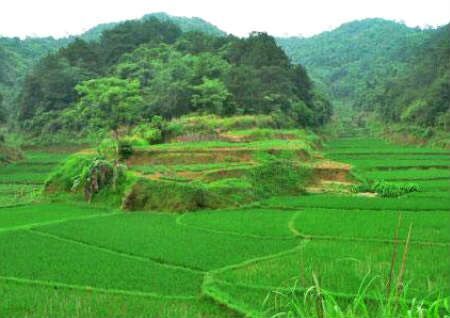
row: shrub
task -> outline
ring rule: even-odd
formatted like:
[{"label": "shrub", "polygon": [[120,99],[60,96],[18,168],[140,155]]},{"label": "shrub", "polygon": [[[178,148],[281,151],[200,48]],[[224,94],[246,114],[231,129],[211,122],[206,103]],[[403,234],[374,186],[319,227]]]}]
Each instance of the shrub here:
[{"label": "shrub", "polygon": [[372,189],[382,197],[398,197],[405,194],[419,191],[419,186],[414,183],[405,183],[401,184],[395,183],[391,183],[383,181],[377,181],[372,184]]},{"label": "shrub", "polygon": [[[126,138],[130,138],[130,140],[142,140],[147,144],[143,144],[143,146],[150,144],[150,145],[154,144],[158,144],[163,142],[163,135],[161,129],[148,124],[143,124],[134,128],[132,132],[132,136]],[[135,144],[136,147],[139,144]]]},{"label": "shrub", "polygon": [[77,154],[71,156],[51,174],[45,183],[45,190],[48,192],[52,192],[56,190],[63,191],[71,191],[77,178],[84,173],[84,171],[89,168],[90,163],[97,157],[94,155],[85,155]]},{"label": "shrub", "polygon": [[133,148],[132,144],[129,141],[123,140],[119,142],[118,151],[119,157],[121,160],[125,160],[129,158],[133,153]]},{"label": "shrub", "polygon": [[97,151],[99,155],[107,159],[113,159],[117,158],[119,147],[119,145],[117,141],[111,138],[104,138],[100,143],[97,148]]},{"label": "shrub", "polygon": [[126,178],[124,166],[117,163],[117,161],[109,161],[102,157],[91,155],[84,155],[76,154],[68,158],[45,182],[45,192],[62,191],[69,192],[83,192],[86,200],[91,201],[95,195],[105,190],[112,190],[113,193],[119,186],[125,182]]}]

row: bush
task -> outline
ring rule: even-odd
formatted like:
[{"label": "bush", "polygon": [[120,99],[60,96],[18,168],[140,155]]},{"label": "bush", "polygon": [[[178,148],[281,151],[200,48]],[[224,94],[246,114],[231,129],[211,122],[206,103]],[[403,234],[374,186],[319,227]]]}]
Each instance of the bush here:
[{"label": "bush", "polygon": [[376,181],[372,186],[373,190],[382,197],[398,197],[407,193],[416,192],[420,190],[418,185],[414,183],[403,183],[403,184],[384,182],[386,181]]},{"label": "bush", "polygon": [[108,159],[113,159],[117,158],[119,149],[119,146],[117,141],[111,138],[104,138],[100,143],[97,148],[97,151],[100,156],[105,158]]},{"label": "bush", "polygon": [[84,155],[76,154],[68,158],[45,182],[45,192],[52,192],[59,191],[68,192],[72,192],[76,193],[83,192],[86,200],[91,201],[95,195],[105,190],[111,190],[114,192],[126,181],[125,167],[119,164],[115,161],[109,161],[102,157],[91,155]]},{"label": "bush", "polygon": [[60,191],[70,191],[72,190],[77,179],[81,175],[85,173],[91,163],[97,157],[94,155],[85,155],[77,154],[71,156],[51,174],[45,183],[45,189],[47,192]]},{"label": "bush", "polygon": [[121,160],[125,160],[129,158],[133,153],[133,147],[131,143],[126,141],[121,141],[119,142],[118,151],[119,157]]}]

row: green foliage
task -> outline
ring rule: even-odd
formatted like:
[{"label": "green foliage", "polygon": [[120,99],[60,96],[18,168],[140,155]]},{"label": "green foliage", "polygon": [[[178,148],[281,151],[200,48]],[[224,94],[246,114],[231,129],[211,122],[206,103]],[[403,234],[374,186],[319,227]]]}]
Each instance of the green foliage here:
[{"label": "green foliage", "polygon": [[[78,241],[82,241],[96,246],[101,245],[110,250],[121,251],[128,254],[159,261],[158,263],[176,265],[191,269],[207,271],[241,263],[249,259],[277,253],[281,251],[295,247],[299,241],[294,239],[282,240],[284,239],[262,240],[258,238],[244,237],[237,235],[230,235],[226,233],[214,233],[178,224],[177,219],[179,215],[164,213],[136,213],[121,214],[103,218],[94,218],[87,220],[74,221],[56,225],[51,225],[39,228],[44,232]],[[186,293],[183,284],[176,282],[169,278],[173,283],[165,282],[162,287],[169,285],[178,286],[179,293],[171,292],[175,294]],[[185,289],[189,291],[194,290],[196,285]],[[139,284],[145,285],[147,283],[139,280]],[[197,275],[203,279],[203,275],[196,274]],[[199,288],[196,295],[200,293]],[[156,271],[154,275],[159,275]]]},{"label": "green foliage", "polygon": [[380,19],[367,19],[347,23],[332,31],[319,34],[310,38],[278,38],[278,42],[295,62],[304,64],[328,94],[337,99],[353,105],[356,111],[375,111],[383,121],[394,122],[400,121],[424,127],[437,127],[448,130],[447,120],[450,102],[449,97],[449,63],[450,57],[449,36],[450,24],[436,29],[428,29],[410,28],[403,24]]},{"label": "green foliage", "polygon": [[78,118],[79,123],[75,123],[75,125],[82,125],[82,123],[87,123],[93,127],[106,127],[114,130],[121,126],[129,126],[138,121],[139,115],[142,110],[143,99],[140,95],[140,85],[138,81],[129,81],[111,77],[83,82],[75,87],[76,90],[81,97],[75,108],[70,112],[81,114]]},{"label": "green foliage", "polygon": [[125,194],[122,205],[122,208],[126,210],[145,210],[168,211],[190,211],[201,208],[205,206],[205,193],[201,186],[167,181],[155,181],[142,179],[133,184],[129,192]]},{"label": "green foliage", "polygon": [[45,184],[46,191],[50,192],[57,191],[71,191],[74,185],[81,175],[86,175],[89,168],[91,164],[96,157],[95,155],[85,155],[77,154],[71,156],[52,173],[48,178]]},{"label": "green foliage", "polygon": [[299,166],[298,164],[293,161],[287,160],[272,160],[264,163],[260,166],[249,171],[249,180],[258,196],[263,197],[268,197],[281,194],[292,194],[296,193],[297,194],[303,191],[311,176],[311,171],[306,167]]},{"label": "green foliage", "polygon": [[278,114],[279,123],[289,121],[291,125],[320,126],[327,122],[331,116],[331,104],[312,88],[312,84],[305,69],[301,66],[292,64],[272,37],[264,33],[253,33],[247,38],[223,37],[217,38],[201,33],[183,34],[177,26],[167,21],[162,22],[155,17],[139,21],[128,21],[106,30],[98,42],[86,42],[81,39],[75,40],[67,46],[41,60],[26,77],[18,100],[19,118],[22,129],[37,136],[69,133],[83,136],[121,127],[146,123],[156,115],[167,119],[195,112],[222,115],[251,114]]},{"label": "green foliage", "polygon": [[[0,287],[0,293],[4,299],[9,299],[5,303],[12,303],[16,306],[7,305],[0,307],[0,315],[5,316],[21,317],[27,315],[31,318],[48,317],[52,315],[60,317],[66,316],[76,311],[81,316],[85,318],[107,318],[116,315],[123,317],[144,317],[150,312],[155,316],[160,318],[187,317],[198,317],[223,318],[238,317],[235,313],[217,305],[211,301],[204,299],[181,299],[140,297],[130,294],[112,294],[86,288],[80,290],[50,286],[35,286],[31,288],[27,285],[12,281],[3,281]],[[47,299],[52,299],[51,303]],[[29,308],[33,308],[32,313]]]},{"label": "green foliage", "polygon": [[97,147],[97,153],[101,156],[109,160],[117,159],[118,155],[119,144],[118,144],[117,140],[110,138],[104,138]]},{"label": "green foliage", "polygon": [[102,193],[121,196],[126,185],[126,177],[125,170],[127,169],[116,160],[110,161],[104,159],[104,158],[93,155],[89,155],[75,154],[70,157],[49,176],[45,183],[45,189],[46,193],[63,192],[83,193],[84,197],[87,201],[91,202],[95,196]]},{"label": "green foliage", "polygon": [[[5,240],[0,241],[0,255],[5,255],[10,252],[12,248],[15,252],[15,258],[3,259],[0,275],[40,281],[55,282],[63,284],[79,286],[90,286],[103,289],[141,292],[160,296],[169,295],[192,296],[196,294],[200,287],[202,278],[200,274],[189,271],[167,267],[158,263],[130,257],[125,257],[97,248],[42,235],[27,231],[2,233]],[[142,277],[148,277],[144,281]]]},{"label": "green foliage", "polygon": [[3,96],[0,91],[0,124],[5,123],[7,118],[6,111],[3,104]]},{"label": "green foliage", "polygon": [[[341,196],[322,194],[324,195],[308,195],[297,197],[274,197],[264,202],[267,206],[274,207],[305,208],[324,208],[335,209],[358,210],[391,210],[414,211],[435,211],[437,210],[448,211],[450,201],[447,197],[439,200],[433,198],[419,197],[382,198],[375,198],[355,196]],[[447,188],[448,190],[448,181]]]},{"label": "green foliage", "polygon": [[194,87],[195,94],[192,97],[192,103],[194,108],[206,111],[207,112],[221,115],[233,112],[229,105],[231,95],[228,91],[225,85],[222,81],[218,80],[210,80],[204,77],[202,84]]},{"label": "green foliage", "polygon": [[382,197],[398,197],[408,193],[420,191],[418,184],[414,183],[407,183],[399,184],[391,183],[383,181],[377,181],[372,185],[372,189]]},{"label": "green foliage", "polygon": [[[393,232],[398,222],[399,214],[401,214],[403,224],[414,223],[414,237],[412,237],[412,242],[422,241],[439,242],[449,242],[450,236],[445,229],[450,221],[446,215],[448,211],[409,211],[383,210],[349,210],[312,208],[297,212],[295,219],[295,227],[302,235],[316,237],[322,237],[327,236],[354,239],[368,239],[389,240],[393,239]],[[399,229],[399,237],[405,240],[408,230],[408,226],[404,226]],[[320,223],[316,222],[318,218],[322,221]]]}]

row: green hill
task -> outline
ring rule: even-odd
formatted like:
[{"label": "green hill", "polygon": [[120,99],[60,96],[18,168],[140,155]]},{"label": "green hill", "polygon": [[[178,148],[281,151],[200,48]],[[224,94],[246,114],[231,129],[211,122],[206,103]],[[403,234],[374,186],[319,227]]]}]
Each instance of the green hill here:
[{"label": "green hill", "polygon": [[109,30],[105,30],[98,42],[79,39],[40,60],[24,80],[18,101],[18,120],[23,130],[33,135],[45,137],[64,132],[69,133],[98,134],[100,130],[108,131],[149,121],[155,115],[168,119],[195,112],[226,116],[244,114],[275,114],[280,122],[294,122],[302,126],[321,126],[331,117],[331,104],[316,91],[302,65],[292,65],[283,50],[277,46],[274,38],[264,33],[253,33],[247,38],[215,36],[200,32],[184,32],[175,23],[154,17],[124,22]]},{"label": "green hill", "polygon": [[[0,94],[4,96],[4,107],[14,108],[13,103],[23,79],[31,67],[39,60],[48,54],[68,45],[76,39],[76,35],[64,38],[56,39],[51,37],[39,38],[30,38],[22,39],[16,38],[0,37]],[[224,36],[225,33],[213,25],[199,18],[176,17],[163,13],[152,13],[144,16],[139,20],[143,21],[152,18],[156,18],[161,21],[171,21],[183,31],[188,32],[192,31],[201,32],[216,36]],[[99,41],[103,32],[111,29],[117,26],[121,22],[113,22],[111,23],[101,24],[92,28],[79,36],[82,39],[88,41]]]},{"label": "green hill", "polygon": [[313,78],[320,82],[333,98],[354,106],[356,110],[375,110],[384,121],[407,121],[424,126],[436,126],[448,117],[448,84],[448,63],[450,59],[448,25],[437,29],[428,29],[410,28],[401,23],[379,19],[367,19],[347,23],[336,29],[308,38],[282,38],[276,39],[293,61],[305,65]]}]

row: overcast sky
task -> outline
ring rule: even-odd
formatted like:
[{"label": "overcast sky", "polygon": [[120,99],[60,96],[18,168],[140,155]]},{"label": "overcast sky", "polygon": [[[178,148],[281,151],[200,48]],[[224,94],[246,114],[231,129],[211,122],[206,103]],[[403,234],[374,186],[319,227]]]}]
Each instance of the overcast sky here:
[{"label": "overcast sky", "polygon": [[250,31],[265,31],[276,36],[293,35],[302,35],[307,36],[331,29],[351,20],[373,17],[380,17],[404,22],[410,26],[434,26],[446,24],[450,21],[450,0],[0,0],[0,36],[50,36],[60,37],[79,34],[100,23],[110,22],[138,18],[147,13],[163,11],[173,15],[200,17],[216,25],[226,32],[241,36],[247,35]]}]

